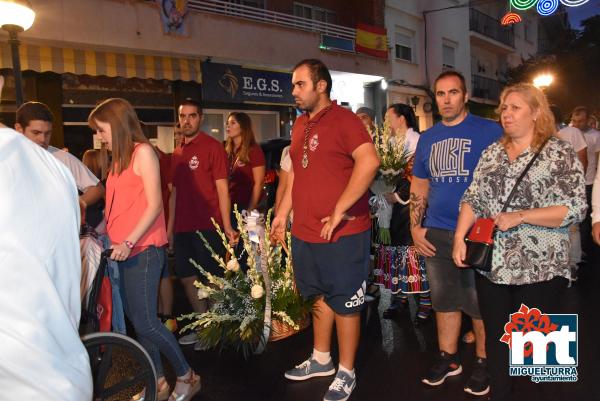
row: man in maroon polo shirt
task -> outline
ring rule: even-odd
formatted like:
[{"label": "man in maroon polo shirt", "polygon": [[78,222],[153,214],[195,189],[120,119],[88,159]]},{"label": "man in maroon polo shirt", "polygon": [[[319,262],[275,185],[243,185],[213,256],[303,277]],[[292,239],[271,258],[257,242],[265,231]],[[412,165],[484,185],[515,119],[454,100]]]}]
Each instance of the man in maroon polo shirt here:
[{"label": "man in maroon polo shirt", "polygon": [[[198,279],[199,271],[188,261],[192,259],[210,273],[221,276],[223,272],[204,245],[196,231],[200,231],[207,240],[215,252],[224,255],[225,251],[222,243],[211,220],[212,217],[223,229],[228,238],[235,239],[235,232],[232,228],[230,218],[230,200],[228,186],[228,173],[227,156],[221,143],[200,130],[202,118],[202,110],[199,104],[192,100],[185,100],[179,108],[179,121],[183,139],[172,155],[171,168],[172,190],[169,201],[169,217],[167,231],[170,243],[174,245],[175,255],[175,270],[183,285],[188,299],[195,312],[204,312],[207,308],[206,301],[198,299],[194,281]],[[195,332],[181,338],[180,343],[185,345],[197,342]]]},{"label": "man in maroon polo shirt", "polygon": [[290,153],[292,164],[285,193],[272,227],[273,236],[283,236],[289,213],[293,204],[294,218],[292,229],[292,249],[297,286],[303,296],[315,298],[313,318],[314,347],[312,355],[306,361],[285,373],[285,377],[291,380],[305,380],[312,377],[332,375],[336,372],[330,356],[332,328],[335,321],[339,349],[339,369],[324,398],[325,401],[345,401],[355,387],[354,362],[360,334],[360,311],[364,305],[365,289],[369,271],[370,233],[371,223],[366,192],[379,166],[379,161],[369,135],[358,116],[330,101],[331,77],[326,66],[320,60],[308,59],[297,64],[292,75],[293,93],[298,107],[306,112],[294,123]]}]

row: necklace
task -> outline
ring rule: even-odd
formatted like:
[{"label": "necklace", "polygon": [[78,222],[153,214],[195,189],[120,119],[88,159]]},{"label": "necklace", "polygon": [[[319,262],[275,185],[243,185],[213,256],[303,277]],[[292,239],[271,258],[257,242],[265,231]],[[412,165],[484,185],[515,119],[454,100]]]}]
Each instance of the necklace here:
[{"label": "necklace", "polygon": [[314,118],[309,121],[306,126],[304,132],[303,152],[302,161],[302,166],[305,170],[307,168],[309,163],[308,154],[308,139],[314,127],[325,114],[332,108],[332,104],[331,104],[325,108]]},{"label": "necklace", "polygon": [[233,176],[234,170],[236,169],[238,162],[240,158],[239,151],[238,153],[237,151],[235,159],[232,154],[229,157],[230,168],[229,169],[229,180],[231,180]]}]

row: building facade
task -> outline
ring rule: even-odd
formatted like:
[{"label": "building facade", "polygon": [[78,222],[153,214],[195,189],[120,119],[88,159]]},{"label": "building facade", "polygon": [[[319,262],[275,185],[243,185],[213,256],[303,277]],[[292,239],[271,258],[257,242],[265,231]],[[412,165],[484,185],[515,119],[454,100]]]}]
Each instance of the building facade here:
[{"label": "building facade", "polygon": [[[31,5],[37,14],[33,27],[20,35],[21,62],[25,83],[25,99],[42,101],[49,104],[57,118],[53,145],[69,147],[76,155],[92,145],[91,132],[87,127],[86,116],[99,99],[116,96],[125,97],[133,103],[141,118],[150,128],[150,136],[157,135],[157,126],[172,125],[176,119],[174,108],[184,97],[200,100],[206,108],[205,131],[223,140],[225,119],[230,110],[246,110],[253,118],[258,137],[263,140],[287,134],[296,114],[291,96],[278,96],[267,89],[283,91],[285,81],[291,81],[290,69],[302,58],[321,58],[333,72],[338,101],[356,107],[363,104],[363,81],[374,75],[376,80],[388,75],[390,61],[354,52],[356,24],[383,25],[383,0],[352,1],[230,0],[146,1],[124,0],[31,0]],[[8,78],[8,90],[0,110],[3,120],[11,123],[15,107],[11,99],[11,68],[10,49],[5,41],[0,41],[0,72]],[[266,96],[224,97],[204,88],[206,79],[222,84],[224,92],[231,91],[229,79],[233,74],[238,91],[253,94],[261,93]],[[176,33],[162,23],[161,14],[184,4],[181,28]],[[215,76],[216,66],[223,67],[221,75]]]},{"label": "building facade", "polygon": [[[386,105],[395,102],[407,103],[415,107],[421,130],[432,125],[434,103],[430,89],[433,79],[444,69],[456,69],[465,75],[472,100],[471,111],[490,117],[508,68],[535,54],[537,50],[537,17],[525,13],[523,23],[508,27],[501,26],[499,20],[506,10],[503,2],[473,1],[466,5],[456,0],[186,0],[30,0],[37,17],[32,28],[19,36],[26,100],[38,100],[49,104],[56,117],[53,146],[66,146],[77,155],[93,145],[92,134],[87,125],[87,115],[99,100],[117,96],[130,100],[153,137],[159,136],[161,126],[172,126],[176,119],[175,108],[183,98],[200,100],[205,108],[204,129],[216,138],[223,139],[226,116],[232,110],[243,110],[251,114],[259,140],[288,135],[297,114],[290,92],[291,68],[302,58],[320,58],[332,71],[333,85],[332,98],[353,110],[364,105],[375,108],[379,121]],[[356,52],[357,28],[361,24],[387,31],[387,58]],[[10,50],[6,41],[0,40],[0,72],[7,77],[8,85],[0,110],[0,118],[10,124],[14,118],[14,82],[12,91]]]},{"label": "building facade", "polygon": [[431,93],[424,88],[431,88],[435,77],[445,70],[453,69],[461,72],[465,77],[471,99],[469,106],[472,112],[493,118],[493,109],[498,103],[499,94],[506,80],[506,70],[537,54],[537,14],[522,13],[523,22],[507,27],[501,25],[500,20],[507,11],[507,2],[436,0],[410,1],[386,0],[385,23],[388,33],[390,48],[391,83],[384,99],[389,103],[400,102],[414,105],[422,130],[433,124]]}]

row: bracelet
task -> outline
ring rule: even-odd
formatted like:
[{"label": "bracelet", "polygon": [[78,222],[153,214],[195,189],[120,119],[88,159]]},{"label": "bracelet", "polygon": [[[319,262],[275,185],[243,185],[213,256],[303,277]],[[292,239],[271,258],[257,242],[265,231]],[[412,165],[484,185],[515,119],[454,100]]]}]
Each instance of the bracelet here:
[{"label": "bracelet", "polygon": [[518,224],[523,224],[525,223],[525,219],[523,214],[524,213],[520,212],[518,214],[520,218],[520,223]]},{"label": "bracelet", "polygon": [[133,249],[134,248],[134,244],[130,241],[126,240],[122,243],[129,249]]}]

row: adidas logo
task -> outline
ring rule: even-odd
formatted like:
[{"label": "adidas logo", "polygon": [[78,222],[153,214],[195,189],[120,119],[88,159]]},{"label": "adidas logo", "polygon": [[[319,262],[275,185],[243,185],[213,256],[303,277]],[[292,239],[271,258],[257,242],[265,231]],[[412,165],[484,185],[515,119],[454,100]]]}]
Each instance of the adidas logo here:
[{"label": "adidas logo", "polygon": [[346,308],[352,308],[361,305],[365,302],[366,283],[364,280],[361,286],[357,291],[350,299],[350,300],[345,303]]}]

